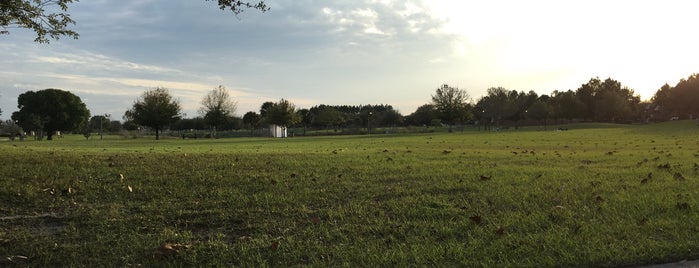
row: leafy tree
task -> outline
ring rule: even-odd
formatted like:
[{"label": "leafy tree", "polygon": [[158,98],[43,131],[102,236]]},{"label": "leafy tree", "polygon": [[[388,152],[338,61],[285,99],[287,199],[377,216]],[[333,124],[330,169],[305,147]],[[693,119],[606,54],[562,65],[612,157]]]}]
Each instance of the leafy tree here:
[{"label": "leafy tree", "polygon": [[536,100],[526,111],[526,117],[534,120],[543,121],[544,125],[545,129],[547,125],[547,120],[551,113],[551,109],[548,103],[549,97],[545,95],[543,95]]},{"label": "leafy tree", "polygon": [[247,126],[251,129],[251,136],[253,133],[254,129],[258,127],[261,120],[261,116],[257,113],[252,111],[250,111],[243,115],[243,124]]},{"label": "leafy tree", "polygon": [[281,100],[272,104],[269,108],[265,110],[265,114],[262,118],[268,123],[284,127],[287,127],[295,124],[299,122],[300,118],[296,112],[295,106],[287,100],[283,99],[279,99]]},{"label": "leafy tree", "polygon": [[457,123],[463,123],[473,117],[470,111],[468,103],[469,99],[469,96],[465,90],[459,89],[445,84],[436,90],[435,95],[432,95],[432,102],[439,113],[442,120],[450,126],[450,132],[453,125]]},{"label": "leafy tree", "polygon": [[18,97],[18,105],[19,111],[13,113],[12,117],[24,130],[33,130],[39,132],[39,139],[43,138],[43,132],[45,131],[47,136],[47,140],[52,140],[53,134],[57,131],[70,131],[77,130],[81,123],[89,119],[90,113],[86,106],[79,97],[69,92],[58,89],[45,89],[38,91],[29,91],[22,94]]},{"label": "leafy tree", "polygon": [[587,119],[592,118],[598,121],[616,122],[620,120],[624,121],[628,121],[635,117],[637,105],[640,101],[640,96],[634,95],[634,91],[626,87],[622,87],[621,83],[610,78],[602,81],[598,78],[593,78],[588,83],[584,84],[577,90],[576,94],[580,100],[584,103],[587,108],[583,118]]},{"label": "leafy tree", "polygon": [[412,125],[420,125],[429,126],[433,120],[439,118],[438,112],[433,104],[425,104],[418,107],[415,112],[409,115],[405,119],[406,123]]},{"label": "leafy tree", "polygon": [[316,108],[315,106],[312,110],[314,110],[315,116],[313,121],[317,125],[329,128],[333,127],[337,127],[344,123],[345,119],[343,113],[337,109],[331,106],[325,105],[321,105]]},{"label": "leafy tree", "polygon": [[274,106],[274,102],[268,101],[266,102],[264,102],[261,106],[259,115],[260,115],[263,120],[266,118],[267,114],[268,111]]},{"label": "leafy tree", "polygon": [[402,124],[404,120],[404,117],[397,111],[393,109],[390,109],[385,111],[381,113],[379,122],[384,126],[389,126],[393,128],[394,128],[398,125]]},{"label": "leafy tree", "polygon": [[122,124],[120,121],[116,120],[111,120],[109,126],[109,130],[113,132],[118,132],[122,130]]},{"label": "leafy tree", "polygon": [[102,139],[103,135],[103,134],[106,130],[107,132],[112,131],[111,129],[110,118],[109,120],[110,115],[97,115],[90,118],[89,123],[87,127],[90,131],[95,130],[99,131],[100,139]]},{"label": "leafy tree", "polygon": [[24,131],[21,127],[16,124],[13,120],[7,120],[3,125],[1,121],[0,123],[0,133],[1,135],[9,137],[11,141],[15,140],[17,136],[22,136]]},{"label": "leafy tree", "polygon": [[555,119],[566,119],[571,120],[577,118],[582,118],[586,117],[587,109],[585,105],[578,97],[574,91],[570,90],[566,91],[554,91],[548,101],[549,105],[551,109],[552,117]]},{"label": "leafy tree", "polygon": [[[43,43],[49,43],[49,37],[56,40],[63,36],[77,39],[80,34],[68,28],[71,25],[75,25],[76,23],[68,12],[68,5],[79,0],[2,0],[0,3],[0,34],[9,34],[8,28],[14,27],[30,29],[34,31],[37,36],[34,42]],[[228,10],[235,14],[238,14],[249,8],[256,9],[263,12],[269,10],[264,1],[254,2],[248,2],[236,0],[217,0],[220,10]],[[54,12],[48,9],[56,10]]]},{"label": "leafy tree", "polygon": [[671,96],[671,106],[677,107],[673,109],[676,110],[677,116],[693,118],[697,118],[699,120],[699,99],[699,74],[694,74],[685,79],[681,79],[677,85],[673,88]]},{"label": "leafy tree", "polygon": [[136,124],[153,128],[156,133],[156,140],[159,140],[159,133],[164,127],[175,122],[180,119],[180,113],[181,107],[178,101],[174,99],[167,89],[159,87],[145,92],[140,98],[134,102],[132,109],[128,110],[125,114],[130,114]]},{"label": "leafy tree", "polygon": [[211,128],[211,136],[215,137],[217,128],[225,124],[232,119],[237,107],[237,103],[231,99],[227,89],[224,86],[220,85],[208,93],[201,102],[202,107],[200,108],[200,112],[203,116],[205,121]]},{"label": "leafy tree", "polygon": [[300,109],[296,112],[300,118],[300,122],[299,123],[303,126],[304,130],[304,135],[306,135],[306,133],[307,127],[313,123],[313,113],[308,109],[303,108],[305,109]]},{"label": "leafy tree", "polygon": [[499,124],[500,120],[509,116],[507,113],[508,105],[508,100],[509,92],[505,88],[499,87],[495,87],[487,89],[487,95],[482,97],[477,103],[476,106],[480,112],[480,116],[485,125],[495,124]]}]

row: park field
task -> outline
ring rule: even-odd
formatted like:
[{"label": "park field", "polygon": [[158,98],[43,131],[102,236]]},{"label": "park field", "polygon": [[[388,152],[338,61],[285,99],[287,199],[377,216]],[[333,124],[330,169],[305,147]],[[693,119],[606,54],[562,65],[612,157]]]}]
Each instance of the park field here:
[{"label": "park field", "polygon": [[52,141],[0,142],[0,267],[40,267],[69,266],[86,267],[168,266],[183,267],[339,266],[354,267],[460,266],[465,267],[623,267],[699,259],[699,128],[694,120],[650,125],[617,125],[591,124],[567,125],[568,131],[545,131],[535,127],[495,132],[468,130],[463,132],[396,135],[370,135],[323,137],[202,139],[192,140],[106,137],[102,140],[70,136]]}]

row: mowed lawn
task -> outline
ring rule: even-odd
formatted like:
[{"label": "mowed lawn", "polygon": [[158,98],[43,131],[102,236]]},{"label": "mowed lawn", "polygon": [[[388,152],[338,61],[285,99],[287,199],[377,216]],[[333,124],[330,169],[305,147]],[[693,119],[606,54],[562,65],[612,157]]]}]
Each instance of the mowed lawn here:
[{"label": "mowed lawn", "polygon": [[193,140],[122,139],[117,137],[86,140],[77,135],[51,141],[0,142],[0,266],[82,266],[86,267],[171,266],[309,266],[386,267],[424,266],[547,267],[570,266],[633,266],[699,258],[699,128],[693,120],[641,126],[592,124],[570,125],[568,131],[543,131],[536,127],[498,132],[468,131],[451,133],[358,136]]}]

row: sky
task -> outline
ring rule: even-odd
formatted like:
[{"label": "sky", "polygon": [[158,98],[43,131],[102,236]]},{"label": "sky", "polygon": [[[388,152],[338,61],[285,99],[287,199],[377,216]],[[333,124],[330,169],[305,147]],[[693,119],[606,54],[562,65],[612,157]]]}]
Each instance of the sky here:
[{"label": "sky", "polygon": [[675,85],[679,80],[699,71],[699,38],[696,34],[695,10],[699,10],[699,1],[614,1],[502,0],[480,1],[426,0],[351,0],[329,1],[295,0],[267,0],[268,12],[248,10],[239,15],[219,10],[216,1],[191,0],[84,0],[70,4],[69,11],[78,25],[71,27],[81,35],[78,40],[62,38],[43,45],[33,42],[35,35],[31,30],[11,28],[9,35],[0,35],[0,119],[8,119],[17,108],[17,96],[23,92],[52,88],[67,90],[79,96],[94,115],[109,114],[113,120],[121,120],[124,113],[145,90],[164,86],[180,101],[185,117],[195,117],[205,94],[219,85],[225,86],[238,104],[237,115],[258,110],[262,102],[288,99],[301,109],[323,104],[338,105],[389,104],[407,116],[419,106],[430,102],[432,93],[443,83],[466,90],[474,103],[491,87],[548,94],[555,90],[574,90],[594,77],[615,79],[647,100],[665,83]]}]

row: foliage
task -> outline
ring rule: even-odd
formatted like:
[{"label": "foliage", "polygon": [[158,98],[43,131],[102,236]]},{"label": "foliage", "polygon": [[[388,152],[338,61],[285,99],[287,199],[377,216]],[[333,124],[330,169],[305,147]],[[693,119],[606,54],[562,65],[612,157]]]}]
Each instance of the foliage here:
[{"label": "foliage", "polygon": [[178,101],[174,100],[172,96],[166,88],[159,87],[154,89],[145,91],[141,97],[134,102],[132,109],[128,110],[125,115],[127,117],[131,117],[136,124],[153,128],[156,133],[156,140],[159,140],[159,132],[165,127],[179,120],[181,107]]},{"label": "foliage", "polygon": [[313,124],[326,127],[338,127],[345,122],[344,114],[337,109],[331,106],[325,105],[322,105],[311,108],[308,112],[313,114]]},{"label": "foliage", "polygon": [[451,126],[459,123],[463,123],[469,120],[473,117],[468,103],[469,99],[468,93],[464,90],[460,89],[445,84],[436,90],[435,95],[432,95],[432,103],[440,114],[440,118],[447,124]]},{"label": "foliage", "polygon": [[255,112],[249,111],[243,117],[243,123],[251,129],[257,128],[258,127],[260,122],[261,122],[261,116]]},{"label": "foliage", "polygon": [[187,267],[266,267],[270,266],[349,267],[632,267],[699,258],[699,212],[696,138],[699,130],[689,121],[649,125],[575,124],[567,131],[468,132],[464,134],[433,133],[420,135],[270,139],[249,138],[208,140],[138,140],[106,139],[97,146],[76,134],[50,143],[26,142],[19,146],[8,142],[0,143],[0,256],[0,267]]},{"label": "foliage", "polygon": [[652,100],[653,116],[658,120],[669,120],[673,117],[686,119],[691,118],[699,118],[699,109],[697,103],[699,103],[699,74],[693,74],[686,79],[682,79],[673,88],[667,84],[660,88],[655,94]]},{"label": "foliage", "polygon": [[[74,0],[5,0],[0,3],[0,27],[4,29],[0,34],[9,34],[8,27],[14,27],[25,28],[33,30],[37,36],[34,42],[43,43],[49,43],[49,37],[53,39],[59,39],[62,35],[76,39],[79,37],[78,33],[68,28],[70,24],[74,26],[75,22],[67,12],[68,6]],[[54,13],[46,9],[58,7],[58,11]]]},{"label": "foliage", "polygon": [[202,114],[205,121],[212,129],[212,138],[215,134],[218,127],[219,128],[232,119],[237,107],[237,102],[232,100],[227,89],[224,86],[220,85],[211,91],[202,99],[201,103],[200,114]]},{"label": "foliage", "polygon": [[425,104],[418,107],[415,112],[414,112],[405,118],[406,123],[410,125],[414,125],[418,126],[420,125],[429,126],[433,120],[439,118],[438,112],[433,104]]},{"label": "foliage", "polygon": [[104,131],[108,131],[106,132],[112,131],[111,128],[111,122],[108,116],[104,115],[96,115],[92,117],[91,117],[89,121],[89,128],[93,130],[100,131],[101,134]]},{"label": "foliage", "polygon": [[295,106],[287,100],[283,99],[279,99],[281,100],[268,106],[270,107],[265,108],[265,112],[262,116],[264,120],[268,123],[280,126],[287,127],[295,124],[300,122],[300,118],[296,111]]},{"label": "foliage", "polygon": [[0,122],[0,135],[3,136],[9,137],[11,141],[13,141],[19,136],[23,135],[24,130],[18,125],[16,124],[11,120],[8,120],[4,122]]},{"label": "foliage", "polygon": [[[37,36],[34,42],[43,43],[49,43],[49,38],[58,40],[61,36],[65,36],[76,39],[80,36],[73,30],[69,29],[69,25],[75,25],[76,23],[68,12],[68,5],[78,0],[2,0],[0,4],[0,34],[9,34],[8,28],[15,27],[30,29],[34,31]],[[255,2],[247,2],[235,0],[218,0],[218,5],[221,10],[229,10],[235,14],[239,14],[245,10],[250,8],[259,10],[264,12],[270,9],[263,1]],[[49,11],[56,8],[56,12]]]},{"label": "foliage", "polygon": [[[217,0],[220,10],[229,10],[235,14],[238,14],[242,12],[247,8],[257,9],[263,12],[268,11],[269,7],[265,3],[264,1],[254,2],[246,2],[238,0]],[[215,1],[213,0],[205,0],[208,1]]]},{"label": "foliage", "polygon": [[53,134],[57,131],[69,131],[76,130],[83,121],[87,121],[89,117],[90,113],[86,106],[79,97],[70,92],[57,89],[47,89],[38,91],[29,91],[22,94],[18,97],[18,105],[19,111],[13,113],[12,117],[23,129],[37,131],[40,137],[45,130],[48,140],[52,140]]}]

